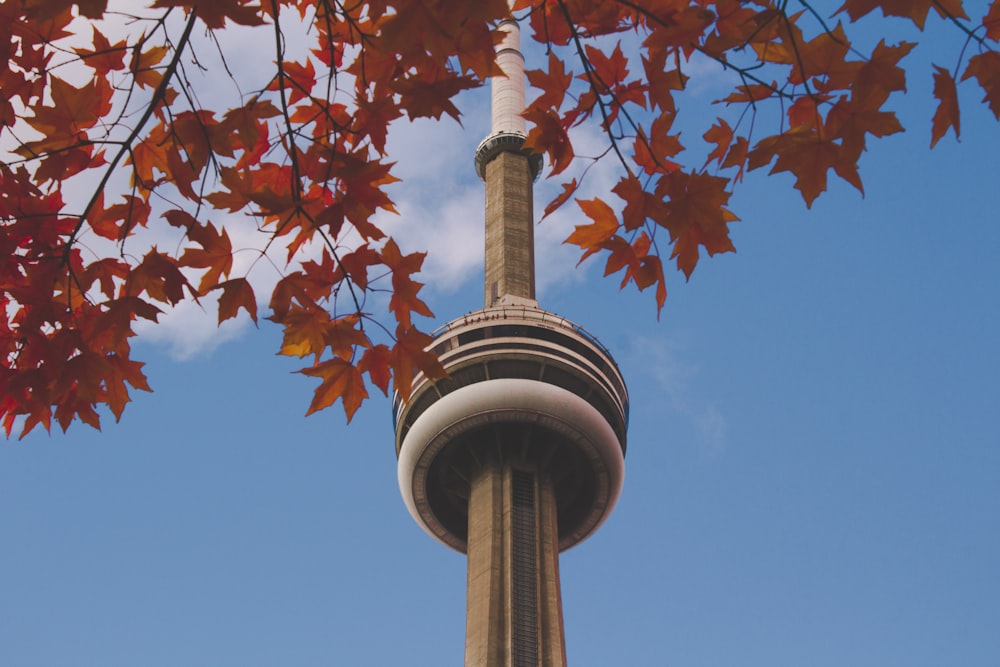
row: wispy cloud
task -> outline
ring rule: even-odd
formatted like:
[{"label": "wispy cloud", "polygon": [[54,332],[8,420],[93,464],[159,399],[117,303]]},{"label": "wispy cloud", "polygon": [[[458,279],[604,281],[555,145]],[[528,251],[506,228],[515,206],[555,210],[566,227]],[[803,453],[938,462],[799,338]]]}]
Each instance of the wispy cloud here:
[{"label": "wispy cloud", "polygon": [[660,392],[647,392],[649,396],[663,396],[671,410],[689,420],[692,427],[698,438],[698,447],[703,454],[712,457],[722,455],[726,440],[726,420],[718,406],[711,400],[698,393],[698,367],[686,360],[683,344],[665,337],[634,336],[625,355],[633,374],[643,374],[656,385]]}]

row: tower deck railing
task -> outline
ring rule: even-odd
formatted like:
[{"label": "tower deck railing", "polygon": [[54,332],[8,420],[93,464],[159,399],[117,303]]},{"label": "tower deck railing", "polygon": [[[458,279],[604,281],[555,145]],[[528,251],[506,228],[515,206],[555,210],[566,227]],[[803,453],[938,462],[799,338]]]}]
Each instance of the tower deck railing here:
[{"label": "tower deck railing", "polygon": [[[621,372],[608,349],[590,332],[568,319],[535,306],[506,304],[471,312],[438,328],[433,334],[434,340],[428,349],[438,355],[449,372],[464,362],[512,352],[539,358],[544,363],[563,363],[576,369],[573,373],[588,377],[588,383],[604,388],[602,394],[614,404],[607,407],[618,416],[608,415],[619,427],[623,439],[629,416],[628,394]],[[397,393],[394,397],[393,407],[394,429],[408,406]],[[412,381],[411,399],[421,393],[429,380],[421,373],[416,373]],[[562,383],[558,380],[552,380],[550,371],[545,378],[538,376],[539,381]]]}]

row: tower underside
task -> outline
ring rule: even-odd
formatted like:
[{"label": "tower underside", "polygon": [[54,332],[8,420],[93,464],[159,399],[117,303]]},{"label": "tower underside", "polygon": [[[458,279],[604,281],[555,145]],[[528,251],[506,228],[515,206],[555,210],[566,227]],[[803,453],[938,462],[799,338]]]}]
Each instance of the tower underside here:
[{"label": "tower underside", "polygon": [[564,667],[566,663],[557,554],[585,539],[601,525],[615,505],[623,483],[628,400],[624,382],[609,353],[580,326],[528,304],[479,310],[444,326],[429,349],[438,355],[449,377],[431,381],[419,373],[413,380],[409,401],[394,404],[400,490],[416,522],[439,541],[467,554],[467,588],[466,667]]}]

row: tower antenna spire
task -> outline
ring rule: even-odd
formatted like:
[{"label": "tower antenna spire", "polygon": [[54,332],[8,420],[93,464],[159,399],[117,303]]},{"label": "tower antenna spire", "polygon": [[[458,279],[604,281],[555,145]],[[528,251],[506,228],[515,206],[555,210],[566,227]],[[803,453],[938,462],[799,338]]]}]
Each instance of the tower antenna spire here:
[{"label": "tower antenna spire", "polygon": [[525,73],[524,58],[520,48],[520,31],[517,22],[512,19],[501,22],[499,29],[505,34],[497,50],[497,63],[506,76],[491,79],[492,116],[491,135],[502,134],[512,134],[526,136],[526,124],[521,114],[525,108]]}]

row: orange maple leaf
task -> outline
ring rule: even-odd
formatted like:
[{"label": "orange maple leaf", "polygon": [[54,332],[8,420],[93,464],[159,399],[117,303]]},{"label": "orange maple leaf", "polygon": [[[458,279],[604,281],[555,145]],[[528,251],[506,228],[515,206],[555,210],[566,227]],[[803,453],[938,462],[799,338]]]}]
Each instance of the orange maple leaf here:
[{"label": "orange maple leaf", "polygon": [[202,248],[186,248],[178,261],[183,266],[206,269],[201,279],[198,289],[199,293],[203,294],[212,289],[218,284],[220,277],[228,277],[233,261],[233,249],[226,229],[222,227],[221,234],[211,222],[204,225],[193,225],[188,228],[187,232],[190,239],[202,246]]},{"label": "orange maple leaf", "polygon": [[581,247],[585,251],[578,263],[582,261],[602,248],[603,244],[615,236],[620,225],[615,212],[609,205],[602,200],[597,198],[590,200],[577,200],[577,204],[581,209],[593,222],[586,225],[577,225],[574,230],[564,242]]},{"label": "orange maple leaf", "polygon": [[349,423],[368,393],[361,372],[353,364],[338,357],[321,362],[311,367],[302,369],[297,372],[308,376],[321,378],[322,382],[316,390],[306,415],[310,415],[333,404],[336,400],[341,400]]},{"label": "orange maple leaf", "polygon": [[170,48],[164,45],[155,45],[142,52],[136,49],[133,53],[130,69],[133,74],[135,83],[141,87],[157,88],[163,78],[163,74],[155,68],[169,52]]},{"label": "orange maple leaf", "polygon": [[284,329],[284,336],[279,353],[288,356],[302,357],[313,354],[318,362],[326,347],[326,334],[331,322],[330,314],[324,309],[317,307],[308,308],[292,305],[288,311],[280,316],[273,316],[269,318],[283,325]]},{"label": "orange maple leaf", "polygon": [[389,307],[395,314],[400,326],[409,327],[411,323],[411,313],[416,313],[429,317],[433,316],[429,308],[417,295],[424,284],[413,280],[410,276],[420,270],[426,253],[413,253],[403,256],[394,240],[390,238],[386,243],[380,254],[383,262],[392,272],[392,281],[393,291],[390,301]]}]

